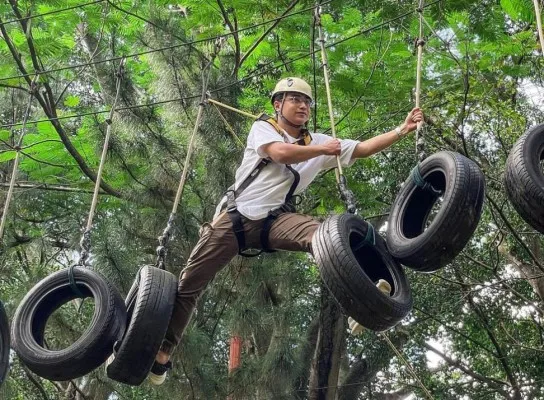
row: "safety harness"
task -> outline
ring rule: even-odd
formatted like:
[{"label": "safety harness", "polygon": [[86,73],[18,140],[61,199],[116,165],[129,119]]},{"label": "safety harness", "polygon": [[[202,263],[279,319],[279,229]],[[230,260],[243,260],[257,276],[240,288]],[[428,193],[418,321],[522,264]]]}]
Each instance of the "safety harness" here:
[{"label": "safety harness", "polygon": [[[270,211],[264,221],[260,236],[261,246],[261,250],[257,252],[247,252],[245,232],[241,215],[237,208],[236,199],[257,177],[265,166],[269,164],[273,161],[268,158],[263,158],[255,168],[239,186],[236,190],[234,184],[230,186],[225,193],[226,199],[226,210],[231,220],[233,226],[233,230],[237,239],[239,251],[239,255],[246,257],[254,257],[264,252],[274,252],[275,250],[269,248],[269,235],[272,224],[279,215],[288,212],[296,212],[296,205],[293,200],[295,191],[300,181],[300,175],[294,168],[285,163],[286,168],[293,174],[294,179],[285,198],[284,203],[278,208]],[[284,133],[275,119],[266,114],[262,114],[255,120],[268,122],[285,140]],[[311,136],[307,130],[301,130],[302,138],[293,144],[303,145],[308,145],[312,140]]]}]

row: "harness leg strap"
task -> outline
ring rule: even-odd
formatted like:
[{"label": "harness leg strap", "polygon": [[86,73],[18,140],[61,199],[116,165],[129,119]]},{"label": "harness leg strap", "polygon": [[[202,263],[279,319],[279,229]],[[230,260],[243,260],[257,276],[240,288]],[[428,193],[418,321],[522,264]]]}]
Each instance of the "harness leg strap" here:
[{"label": "harness leg strap", "polygon": [[233,230],[237,240],[239,249],[239,255],[246,248],[246,244],[244,228],[240,213],[236,210],[228,211],[227,213],[232,222]]},{"label": "harness leg strap", "polygon": [[245,257],[255,257],[261,254],[262,251],[255,252],[247,251],[246,244],[245,232],[241,214],[236,208],[231,210],[227,212],[232,223],[234,233],[236,237],[238,244],[238,255]]}]

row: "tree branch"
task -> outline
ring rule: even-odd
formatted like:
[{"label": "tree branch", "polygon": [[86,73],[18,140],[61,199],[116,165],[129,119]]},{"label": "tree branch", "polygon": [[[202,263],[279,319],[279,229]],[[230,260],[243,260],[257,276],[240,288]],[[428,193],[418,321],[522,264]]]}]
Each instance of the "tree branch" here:
[{"label": "tree branch", "polygon": [[[71,155],[76,161],[82,172],[94,182],[96,182],[97,177],[95,172],[90,168],[69,139],[67,134],[60,123],[56,118],[56,111],[54,107],[54,97],[49,103],[37,92],[33,94],[40,104],[46,115],[51,121],[65,147]],[[21,57],[18,51],[14,46],[1,20],[0,21],[0,30],[13,57],[30,88],[33,82],[29,77],[27,71],[22,62]],[[122,194],[109,186],[106,182],[102,181],[100,186],[104,191],[113,196],[120,198],[125,198]],[[49,86],[46,82],[45,86],[48,93],[52,93]],[[35,52],[31,57],[36,58]],[[33,48],[28,48],[32,52]]]},{"label": "tree branch", "polygon": [[49,400],[49,398],[45,390],[45,389],[39,380],[34,377],[34,376],[26,366],[22,363],[21,362],[21,366],[25,373],[25,374],[38,390],[42,396],[44,400]]},{"label": "tree branch", "polygon": [[[250,54],[256,49],[260,42],[264,40],[273,29],[282,21],[284,16],[295,7],[299,0],[293,0],[289,5],[285,11],[281,14],[280,18],[275,21],[257,40],[244,55],[240,60],[238,67],[242,67],[241,66],[245,60],[246,61]],[[217,1],[220,2],[220,0]]]},{"label": "tree branch", "polygon": [[228,26],[233,36],[235,43],[235,56],[234,63],[233,76],[237,77],[239,68],[241,64],[240,56],[241,54],[239,37],[237,32],[235,28],[231,22],[229,18],[228,13],[223,4],[221,0],[216,0],[221,10],[221,12],[225,22]]},{"label": "tree branch", "polygon": [[514,228],[510,223],[502,211],[491,197],[486,193],[486,198],[492,205],[499,214],[505,223],[511,233],[518,242],[524,249],[533,260],[536,265],[540,270],[540,271],[544,272],[544,267],[542,266],[537,258],[518,234]]},{"label": "tree branch", "polygon": [[[514,400],[521,400],[521,395],[519,385],[516,378],[513,373],[507,360],[507,357],[494,334],[491,327],[488,319],[484,312],[480,308],[473,300],[469,292],[466,297],[466,298],[470,306],[481,322],[491,342],[495,348],[498,356],[498,360],[502,366],[510,384],[510,385],[514,391]],[[462,277],[458,273],[456,269],[455,271],[456,275],[458,275],[458,279],[462,282]]]},{"label": "tree branch", "polygon": [[[15,183],[15,188],[28,189],[35,189],[53,191],[70,192],[87,193],[91,194],[94,192],[91,190],[82,189],[78,188],[74,188],[63,186],[54,185],[42,183],[33,184],[29,183]],[[11,185],[8,183],[0,183],[0,187],[8,187]],[[104,192],[98,192],[102,195],[109,195],[108,193]]]},{"label": "tree branch", "polygon": [[479,381],[484,382],[496,388],[506,397],[508,396],[508,392],[502,388],[510,385],[506,382],[484,376],[473,371],[464,365],[459,361],[453,359],[449,357],[431,345],[424,341],[423,346],[439,356],[450,365],[462,371],[473,378]]}]

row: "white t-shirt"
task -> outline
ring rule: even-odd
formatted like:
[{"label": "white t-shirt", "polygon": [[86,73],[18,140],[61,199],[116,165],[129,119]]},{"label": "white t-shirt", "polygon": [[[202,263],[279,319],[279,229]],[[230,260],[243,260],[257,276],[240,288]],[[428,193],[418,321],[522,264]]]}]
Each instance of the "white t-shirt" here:
[{"label": "white t-shirt", "polygon": [[[271,210],[278,208],[282,205],[294,179],[293,173],[283,164],[272,162],[263,168],[256,178],[236,199],[237,208],[240,213],[249,219],[254,220],[265,218]],[[235,190],[240,185],[259,163],[262,158],[266,158],[267,154],[261,151],[264,145],[274,142],[296,142],[296,139],[284,132],[283,138],[272,125],[264,121],[256,121],[252,126],[248,137],[243,159],[235,174]],[[336,167],[336,157],[323,155],[295,164],[290,164],[300,175],[300,180],[294,194],[299,194],[313,181],[320,171]],[[351,160],[352,153],[359,141],[344,139],[341,143],[341,153],[340,158],[342,166],[349,166],[356,160]],[[326,134],[313,133],[310,146],[322,144],[332,138]],[[217,207],[215,217],[219,214],[226,199],[225,196]]]}]

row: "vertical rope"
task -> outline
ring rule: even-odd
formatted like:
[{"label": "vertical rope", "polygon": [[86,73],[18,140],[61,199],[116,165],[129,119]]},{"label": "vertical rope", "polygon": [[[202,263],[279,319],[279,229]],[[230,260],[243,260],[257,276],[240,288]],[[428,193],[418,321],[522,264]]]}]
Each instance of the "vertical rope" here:
[{"label": "vertical rope", "polygon": [[[423,59],[423,51],[425,43],[423,35],[423,30],[424,20],[423,16],[424,8],[424,0],[419,0],[419,4],[417,11],[419,14],[419,36],[417,40],[417,60],[416,79],[415,102],[415,107],[420,107],[421,89],[422,63]],[[425,147],[424,134],[422,129],[423,121],[418,123],[415,135],[416,139],[416,152],[418,161],[422,161],[426,158],[425,151]]]},{"label": "vertical rope", "polygon": [[311,60],[313,76],[313,87],[314,103],[314,107],[312,115],[313,123],[313,132],[317,132],[318,112],[318,94],[316,74],[316,63],[315,40],[315,36],[316,20],[314,17],[311,30],[311,41],[310,46]]},{"label": "vertical rope", "polygon": [[8,211],[17,177],[19,164],[20,162],[21,148],[26,131],[26,126],[30,113],[32,102],[37,89],[37,82],[39,78],[39,73],[37,73],[31,83],[29,90],[29,100],[23,119],[22,130],[18,141],[14,149],[16,152],[9,187],[4,206],[2,217],[0,223],[0,242],[1,242],[3,235],[7,218]]},{"label": "vertical rope", "polygon": [[98,170],[90,209],[85,230],[80,242],[81,251],[79,261],[77,265],[85,266],[90,250],[90,233],[96,209],[104,165],[105,163],[111,134],[112,122],[114,115],[116,106],[119,98],[124,66],[125,62],[125,57],[120,62],[116,75],[116,93],[108,118],[106,119],[107,129]]},{"label": "vertical rope", "polygon": [[400,360],[405,364],[413,378],[417,381],[419,385],[422,389],[429,400],[434,400],[432,395],[419,378],[414,370],[408,361],[404,358],[400,352],[394,345],[389,338],[385,332],[380,335],[385,339],[385,340],[389,346]]},{"label": "vertical rope", "polygon": [[214,53],[208,63],[202,70],[202,91],[196,119],[190,140],[181,177],[171,213],[168,220],[167,225],[158,239],[159,245],[156,250],[157,257],[155,265],[157,268],[166,269],[166,264],[167,246],[170,238],[173,225],[178,206],[182,196],[188,172],[196,138],[202,117],[203,110],[208,100],[208,91],[207,89],[211,73],[212,66],[215,59],[221,48],[221,41],[216,41]]},{"label": "vertical rope", "polygon": [[[336,139],[336,131],[333,112],[332,100],[329,79],[328,60],[325,48],[325,41],[321,21],[320,6],[315,7],[315,17],[316,25],[319,31],[319,41],[321,50],[322,62],[324,77],[327,99],[328,108],[331,131],[331,136]],[[340,175],[343,175],[343,171],[340,160],[340,158],[337,154],[336,158],[337,164],[336,177],[338,184],[340,181]]]},{"label": "vertical rope", "polygon": [[539,1],[537,0],[533,0],[534,2],[535,11],[538,30],[539,38],[540,40],[541,50],[544,56],[544,34],[542,26],[542,22],[540,8]]},{"label": "vertical rope", "polygon": [[[315,9],[314,19],[319,31],[319,40],[321,51],[324,77],[329,114],[331,135],[336,140],[336,132],[330,87],[329,79],[328,62],[325,46],[325,42],[322,24],[321,23],[321,8],[318,4]],[[344,175],[339,155],[336,155],[337,170],[335,168],[336,179],[342,199],[346,203],[346,208],[349,213],[356,213],[356,202],[354,194],[347,188],[347,181]]]}]

